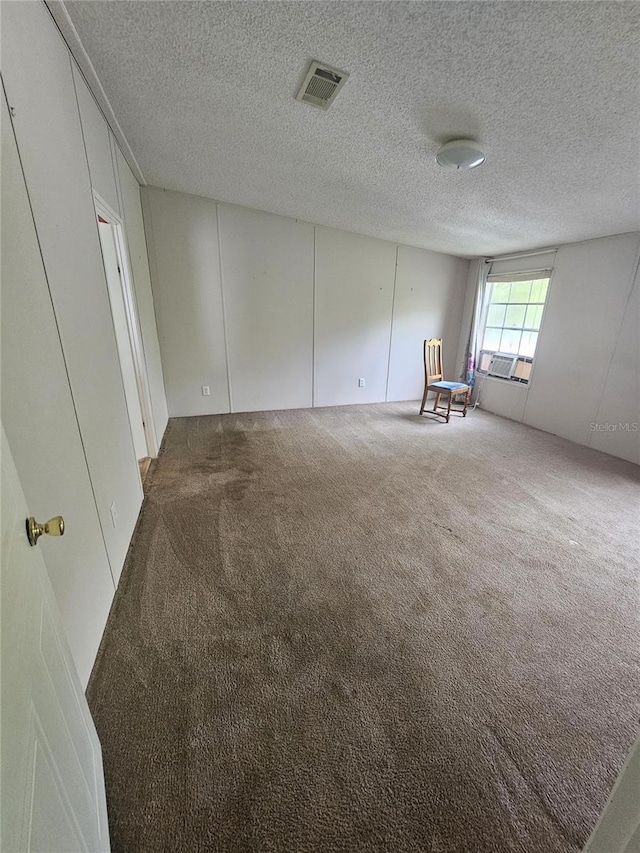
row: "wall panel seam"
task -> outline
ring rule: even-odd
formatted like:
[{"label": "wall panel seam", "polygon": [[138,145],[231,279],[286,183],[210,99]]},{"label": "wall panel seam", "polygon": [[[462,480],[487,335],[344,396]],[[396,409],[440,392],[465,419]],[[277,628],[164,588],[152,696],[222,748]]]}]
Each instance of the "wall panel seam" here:
[{"label": "wall panel seam", "polygon": [[313,229],[313,291],[312,314],[312,365],[311,388],[312,392],[311,399],[311,405],[313,409],[316,405],[315,387],[316,381],[316,227],[314,224]]},{"label": "wall panel seam", "polygon": [[385,402],[388,402],[391,355],[393,336],[393,330],[395,310],[397,275],[399,248],[399,244],[396,244],[394,273],[393,292],[391,310],[391,317],[389,337],[389,345],[386,383],[385,390]]},{"label": "wall panel seam", "polygon": [[221,303],[225,359],[228,391],[229,413],[233,413],[233,402],[228,344],[227,337],[227,327],[224,292],[224,282],[222,256],[222,246],[220,224],[220,212],[219,205],[216,201],[215,207],[216,211],[216,225],[218,246],[219,268]]}]

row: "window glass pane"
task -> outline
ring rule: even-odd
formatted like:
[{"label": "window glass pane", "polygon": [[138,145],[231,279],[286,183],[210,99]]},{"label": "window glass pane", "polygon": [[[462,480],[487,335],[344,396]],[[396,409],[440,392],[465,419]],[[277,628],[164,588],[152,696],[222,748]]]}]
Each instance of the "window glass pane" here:
[{"label": "window glass pane", "polygon": [[549,277],[540,277],[525,281],[498,281],[490,284],[490,296],[489,305],[485,305],[487,316],[482,348],[489,352],[500,352],[534,358],[549,282]]},{"label": "window glass pane", "polygon": [[545,301],[549,282],[549,279],[540,279],[532,282],[530,301],[533,302],[539,302],[541,303]]},{"label": "window glass pane", "polygon": [[518,360],[515,370],[513,375],[520,379],[524,380],[528,382],[530,378],[532,365],[531,362],[527,362]]},{"label": "window glass pane", "polygon": [[509,296],[511,287],[511,283],[507,282],[500,282],[492,284],[492,289],[491,302],[503,302],[505,303],[509,301]]},{"label": "window glass pane", "polygon": [[487,372],[491,361],[491,354],[484,352],[486,353],[482,353],[478,367],[479,370]]},{"label": "window glass pane", "polygon": [[537,342],[538,334],[537,332],[523,332],[518,354],[530,357],[534,357]]},{"label": "window glass pane", "polygon": [[509,302],[514,303],[525,303],[529,301],[531,286],[531,281],[525,282],[515,282],[511,284],[511,290],[509,298]]},{"label": "window glass pane", "polygon": [[504,326],[514,328],[522,328],[524,324],[526,305],[510,305],[507,307]]},{"label": "window glass pane", "polygon": [[504,322],[506,306],[504,305],[490,305],[489,308],[487,318],[487,325],[492,326],[503,326]]},{"label": "window glass pane", "polygon": [[501,328],[494,328],[486,327],[482,348],[487,350],[498,351],[499,347],[502,330]]},{"label": "window glass pane", "polygon": [[529,305],[526,310],[526,315],[524,325],[525,328],[534,329],[539,329],[542,317],[543,305]]},{"label": "window glass pane", "polygon": [[502,334],[500,345],[500,352],[517,354],[519,347],[521,335],[522,334],[520,330],[511,330],[505,329]]}]

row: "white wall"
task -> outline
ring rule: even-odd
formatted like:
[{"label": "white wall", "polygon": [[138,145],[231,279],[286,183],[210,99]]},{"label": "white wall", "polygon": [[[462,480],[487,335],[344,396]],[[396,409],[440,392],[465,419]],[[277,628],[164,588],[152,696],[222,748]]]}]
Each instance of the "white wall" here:
[{"label": "white wall", "polygon": [[92,188],[122,220],[126,249],[128,255],[149,390],[153,421],[152,428],[157,450],[160,446],[168,418],[155,315],[152,296],[139,184],[121,152],[109,127],[75,62],[71,63],[84,143]]},{"label": "white wall", "polygon": [[[597,411],[596,422],[600,424],[636,423],[640,426],[640,275],[637,270],[632,292],[622,320],[612,358],[605,377],[603,391]],[[590,437],[590,447],[640,462],[640,433],[607,430],[591,432]]]},{"label": "white wall", "polygon": [[[45,558],[73,646],[82,680],[86,680],[122,566],[143,496],[128,416],[100,246],[92,187],[119,213],[124,211],[114,141],[44,3],[2,4],[2,78],[12,113],[10,134],[15,134],[46,278],[39,301],[51,309],[56,345],[63,348],[63,379],[69,383],[73,413],[65,427],[35,431],[44,421],[45,393],[27,409],[18,407],[18,394],[8,398],[14,413],[7,416],[13,431],[12,452],[28,499],[41,518],[63,511],[70,494],[61,486],[68,480],[53,477],[55,466],[47,460],[62,447],[78,447],[97,512],[98,536],[79,535],[84,521],[75,510],[68,513],[66,541],[74,548],[73,559],[61,565],[52,548]],[[9,375],[38,387],[47,386],[50,371],[57,369],[42,347],[35,347],[29,369],[16,358],[17,351],[3,341],[3,363],[9,362]],[[42,483],[60,483],[54,506],[44,506]],[[47,478],[33,473],[34,460],[51,469]],[[106,585],[95,581],[94,572],[111,569]],[[139,239],[129,232],[129,245],[138,244],[138,269],[142,268]],[[141,333],[149,342],[156,331],[147,322]],[[3,293],[3,315],[13,292]],[[32,312],[34,334],[38,335],[37,312]],[[21,438],[33,429],[31,445]],[[98,607],[94,599],[98,592],[102,596]],[[81,441],[71,433],[79,428]],[[139,197],[138,218],[142,223]]]},{"label": "white wall", "polygon": [[[640,360],[639,355],[640,301],[637,268],[640,238],[637,232],[561,246],[556,256],[530,385],[523,386],[490,377],[481,379],[480,407],[602,451],[640,463],[640,431],[633,431],[633,424],[640,424]],[[465,342],[469,324],[465,322],[461,339]],[[629,431],[618,429],[619,423],[629,423]],[[594,424],[606,425],[602,430],[594,429]],[[476,283],[470,275],[469,289]]]},{"label": "white wall", "polygon": [[[356,402],[369,403],[385,400],[390,347],[395,269],[396,245],[385,241],[328,228],[318,227],[316,233],[315,406],[343,405]],[[360,389],[357,381],[362,377],[366,385]]]},{"label": "white wall", "polygon": [[[423,338],[444,335],[447,369],[451,377],[459,375],[455,361],[469,261],[188,195],[148,187],[143,189],[143,203],[169,411],[171,416],[373,402],[421,398],[423,385],[422,346]],[[211,397],[202,397],[201,385],[210,385]]]},{"label": "white wall", "polygon": [[633,853],[640,848],[640,810],[638,806],[638,795],[640,791],[640,738],[635,741],[620,772],[602,813],[584,849],[584,853]]},{"label": "white wall", "polygon": [[398,249],[388,393],[388,400],[403,400],[421,398],[424,384],[424,372],[421,357],[421,349],[425,336],[443,338],[444,371],[447,377],[454,380],[459,378],[461,361],[457,357],[458,342],[469,261],[458,258],[401,245]]},{"label": "white wall", "polygon": [[218,209],[229,371],[233,410],[237,412],[308,407],[312,405],[313,321],[313,267],[311,262],[315,229],[308,223],[277,216],[269,216],[244,208],[221,204]]},{"label": "white wall", "polygon": [[[217,235],[217,206],[204,199],[145,187],[142,192],[153,289],[169,416],[210,414],[229,411],[229,394],[220,272],[220,257]],[[201,393],[202,386],[210,387],[210,397],[204,397]]]},{"label": "white wall", "polygon": [[121,214],[111,140],[110,130],[77,66],[72,62],[73,77],[80,115],[83,136],[92,186],[114,212]]}]

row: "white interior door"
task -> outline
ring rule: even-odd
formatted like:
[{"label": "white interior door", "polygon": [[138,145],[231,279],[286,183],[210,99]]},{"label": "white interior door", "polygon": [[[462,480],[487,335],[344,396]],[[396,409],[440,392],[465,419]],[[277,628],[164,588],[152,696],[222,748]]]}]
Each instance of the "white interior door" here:
[{"label": "white interior door", "polygon": [[135,367],[124,299],[121,266],[122,262],[118,256],[113,225],[99,221],[98,226],[115,334],[135,452],[138,460],[149,456],[142,414]]},{"label": "white interior door", "polygon": [[58,542],[43,541],[40,547],[63,620],[81,682],[87,684],[115,589],[79,429],[58,330],[6,101],[1,97],[2,230],[1,397],[3,423],[32,515],[41,520],[60,513],[65,517],[69,535]]},{"label": "white interior door", "polygon": [[[29,546],[24,521],[30,515],[3,428],[1,442],[1,630],[2,652],[1,698],[1,850],[58,853],[109,851],[109,840],[100,744],[70,654],[53,593],[45,569],[40,545]],[[62,538],[52,543],[62,545]]]}]

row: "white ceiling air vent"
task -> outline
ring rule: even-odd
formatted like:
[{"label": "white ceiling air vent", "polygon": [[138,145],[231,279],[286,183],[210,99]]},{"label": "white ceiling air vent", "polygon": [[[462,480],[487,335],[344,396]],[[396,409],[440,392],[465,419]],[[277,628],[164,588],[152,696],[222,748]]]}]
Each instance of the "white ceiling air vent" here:
[{"label": "white ceiling air vent", "polygon": [[349,77],[348,73],[316,61],[312,61],[302,84],[296,96],[296,100],[308,103],[326,110],[330,107],[341,88]]}]

